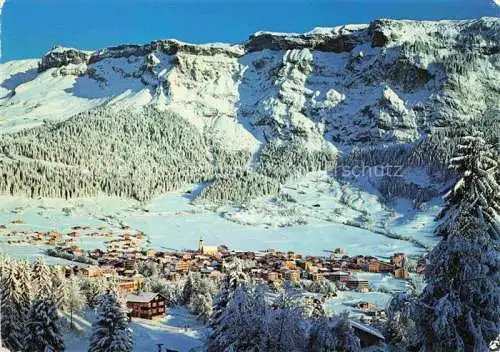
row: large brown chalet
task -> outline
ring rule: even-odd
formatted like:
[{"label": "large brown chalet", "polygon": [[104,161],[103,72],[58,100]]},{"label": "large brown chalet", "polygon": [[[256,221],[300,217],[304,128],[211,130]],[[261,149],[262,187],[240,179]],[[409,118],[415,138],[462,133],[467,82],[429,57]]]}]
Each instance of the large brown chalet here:
[{"label": "large brown chalet", "polygon": [[131,310],[131,316],[133,317],[145,319],[155,319],[163,317],[166,313],[165,302],[165,297],[158,293],[143,292],[138,294],[132,294],[128,295],[126,300],[127,308]]}]

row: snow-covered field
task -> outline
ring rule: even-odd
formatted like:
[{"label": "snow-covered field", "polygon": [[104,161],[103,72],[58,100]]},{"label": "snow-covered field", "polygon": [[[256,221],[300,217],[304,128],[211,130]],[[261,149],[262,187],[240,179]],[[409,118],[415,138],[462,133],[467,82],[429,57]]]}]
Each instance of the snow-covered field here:
[{"label": "snow-covered field", "polygon": [[[130,200],[106,197],[70,200],[50,199],[31,199],[20,197],[0,197],[0,223],[8,228],[0,231],[53,231],[69,232],[73,226],[104,227],[108,232],[119,233],[122,225],[129,225],[132,230],[144,232],[149,240],[148,246],[161,250],[195,248],[201,236],[208,243],[216,245],[224,244],[235,250],[264,250],[270,248],[316,255],[324,255],[338,247],[344,248],[349,255],[373,255],[387,258],[393,253],[402,251],[410,255],[420,255],[426,250],[409,241],[396,239],[370,230],[377,230],[377,223],[390,214],[396,219],[391,224],[391,231],[428,240],[430,244],[436,241],[432,234],[432,217],[435,211],[431,206],[427,212],[417,212],[400,204],[396,212],[385,209],[374,195],[355,188],[342,188],[323,173],[313,173],[299,182],[292,183],[283,190],[297,201],[293,203],[283,203],[269,198],[259,199],[244,208],[222,207],[214,211],[190,203],[191,195],[185,192],[195,186],[165,195],[145,204]],[[16,257],[32,256],[42,253],[44,246],[18,245],[7,245],[7,237],[0,235],[0,250]],[[81,247],[87,249],[102,247],[104,239],[83,237],[76,243]],[[23,224],[12,224],[15,219],[21,220]]]}]

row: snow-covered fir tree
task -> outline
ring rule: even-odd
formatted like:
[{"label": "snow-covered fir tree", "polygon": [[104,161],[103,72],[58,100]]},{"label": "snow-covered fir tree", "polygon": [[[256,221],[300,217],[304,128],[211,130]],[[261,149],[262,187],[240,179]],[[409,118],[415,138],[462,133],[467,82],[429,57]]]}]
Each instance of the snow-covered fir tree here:
[{"label": "snow-covered fir tree", "polygon": [[86,278],[81,280],[80,286],[82,291],[86,298],[86,303],[90,308],[94,308],[99,302],[99,298],[102,294],[106,292],[106,283],[102,281],[104,280]]},{"label": "snow-covered fir tree", "polygon": [[180,305],[183,303],[183,291],[185,280],[185,278],[177,281],[170,281],[160,277],[155,276],[147,278],[145,282],[145,290],[150,292],[159,293],[164,296],[166,301],[166,305],[170,307]]},{"label": "snow-covered fir tree", "polygon": [[405,351],[417,341],[415,319],[415,301],[417,297],[410,293],[397,293],[392,297],[386,310],[387,318],[384,334],[388,343],[394,351]]},{"label": "snow-covered fir tree", "polygon": [[208,351],[264,351],[266,347],[268,339],[268,333],[265,329],[266,315],[266,309],[264,299],[260,291],[248,290],[242,286],[238,286],[234,291],[225,308],[221,313],[216,325],[212,325],[213,332],[208,341]]},{"label": "snow-covered fir tree", "polygon": [[265,351],[272,351],[276,352],[287,351],[302,351],[305,345],[305,335],[304,326],[302,325],[303,319],[303,311],[302,307],[298,308],[294,307],[285,307],[268,310],[268,314],[264,315],[268,335],[265,348]]},{"label": "snow-covered fir tree", "polygon": [[403,293],[395,293],[389,303],[386,309],[386,313],[387,317],[384,329],[386,340],[393,350],[398,351],[405,351],[417,341],[417,334],[415,320],[415,313],[416,301],[418,297],[422,293],[425,286],[423,275],[419,274],[411,273],[409,281],[411,288],[409,292]]},{"label": "snow-covered fir tree", "polygon": [[70,327],[73,328],[73,315],[81,312],[85,305],[86,299],[80,288],[80,278],[73,276],[63,282],[63,294],[61,304],[61,309],[70,316]]},{"label": "snow-covered fir tree", "polygon": [[225,275],[221,283],[221,288],[214,300],[213,314],[212,315],[209,322],[209,326],[214,329],[221,324],[222,316],[227,305],[235,291],[239,287],[245,287],[249,285],[250,281],[249,277],[243,270],[243,263],[236,258],[228,267]]},{"label": "snow-covered fir tree", "polygon": [[459,173],[460,178],[454,187],[446,195],[446,205],[439,217],[442,221],[438,228],[438,233],[443,234],[445,238],[428,253],[425,277],[427,285],[413,305],[413,318],[416,328],[416,337],[414,342],[409,341],[408,349],[427,351],[488,351],[488,344],[500,335],[500,258],[498,246],[499,233],[498,218],[500,190],[496,179],[498,175],[498,155],[478,134],[462,138],[455,157],[450,160],[451,167]]},{"label": "snow-covered fir tree", "polygon": [[45,263],[41,257],[38,257],[35,262],[31,268],[31,281],[33,285],[35,298],[42,300],[48,299],[54,297],[54,291],[52,285],[52,271],[50,267]]},{"label": "snow-covered fir tree", "polygon": [[200,273],[191,273],[188,277],[183,292],[183,300],[188,303],[188,305],[193,313],[198,316],[201,321],[205,323],[208,321],[213,311],[213,300],[217,292],[217,287],[213,280],[201,277]]},{"label": "snow-covered fir tree", "polygon": [[190,306],[193,313],[198,316],[199,320],[203,323],[207,323],[209,320],[213,312],[213,297],[210,293],[207,292],[203,293],[199,293],[192,297],[190,302]]},{"label": "snow-covered fir tree", "polygon": [[137,266],[137,272],[145,277],[154,277],[158,276],[160,272],[160,268],[158,264],[154,262],[140,262]]},{"label": "snow-covered fir tree", "polygon": [[361,351],[361,348],[359,339],[355,334],[352,327],[347,313],[343,313],[343,314],[329,318],[324,318],[314,321],[310,330],[309,345],[309,350],[312,352],[332,352],[336,351],[355,352]]},{"label": "snow-covered fir tree", "polygon": [[488,344],[500,335],[500,257],[498,249],[498,243],[491,238],[491,227],[487,227],[483,220],[475,217],[481,215],[473,209],[463,209],[469,216],[459,216],[460,221],[452,232],[436,246],[432,250],[427,256],[428,263],[425,270],[426,286],[416,302],[414,317],[418,333],[417,342],[413,348],[425,351],[475,351],[480,352],[489,350]]},{"label": "snow-covered fir tree", "polygon": [[189,304],[194,290],[194,287],[198,285],[199,276],[194,274],[195,273],[189,273],[187,276],[183,290],[182,296],[183,302],[183,304]]},{"label": "snow-covered fir tree", "polygon": [[1,328],[2,344],[10,349],[15,351],[20,349],[22,345],[22,326],[24,322],[26,312],[24,307],[17,301],[16,292],[18,285],[15,275],[15,267],[16,263],[8,258],[2,257],[0,259],[1,263],[0,292],[0,298]]},{"label": "snow-covered fir tree", "polygon": [[23,345],[23,328],[27,321],[29,310],[31,303],[31,288],[29,275],[30,269],[28,264],[24,261],[17,261],[6,258],[2,258],[2,262],[0,282],[0,292],[2,320],[1,324],[3,344],[13,351],[21,350]]},{"label": "snow-covered fir tree", "polygon": [[303,299],[304,304],[303,305],[303,316],[308,319],[317,319],[325,316],[325,311],[321,302],[318,298],[309,296],[305,296]]},{"label": "snow-covered fir tree", "polygon": [[52,293],[52,297],[58,309],[59,310],[63,310],[66,297],[66,290],[65,288],[68,281],[75,278],[73,275],[70,279],[66,279],[64,270],[60,270],[59,268],[51,268],[52,273],[51,278],[51,284],[53,292]]},{"label": "snow-covered fir tree", "polygon": [[89,352],[131,352],[133,348],[132,331],[128,328],[128,324],[124,313],[119,305],[116,296],[110,293],[99,296],[99,302],[96,309],[97,317],[92,326],[92,334],[89,348]]},{"label": "snow-covered fir tree", "polygon": [[445,236],[457,231],[461,216],[473,215],[482,222],[492,238],[498,240],[500,239],[499,215],[500,211],[500,186],[497,182],[498,174],[498,153],[477,132],[474,136],[461,137],[456,154],[450,161],[450,168],[456,171],[459,175],[459,179],[445,196],[446,205],[437,217],[443,221],[437,228],[438,234]]},{"label": "snow-covered fir tree", "polygon": [[60,351],[64,350],[64,344],[62,336],[60,322],[55,302],[49,299],[44,300],[35,300],[31,306],[23,330],[23,350],[37,352],[56,351]]},{"label": "snow-covered fir tree", "polygon": [[336,284],[328,280],[311,281],[307,280],[302,280],[301,285],[304,290],[314,293],[318,293],[328,298],[335,297],[337,294],[337,289]]}]

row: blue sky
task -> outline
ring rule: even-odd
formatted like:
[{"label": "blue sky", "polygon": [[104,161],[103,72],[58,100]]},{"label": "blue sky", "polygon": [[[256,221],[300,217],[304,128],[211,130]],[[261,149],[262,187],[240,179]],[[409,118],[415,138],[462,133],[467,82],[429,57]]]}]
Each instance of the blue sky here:
[{"label": "blue sky", "polygon": [[476,18],[482,16],[500,16],[500,8],[490,0],[329,0],[215,0],[18,0],[7,0],[2,13],[2,60],[39,57],[55,44],[90,49],[125,43],[144,43],[155,39],[174,38],[188,42],[199,43],[216,41],[223,42],[242,42],[253,32],[260,30],[303,32],[318,26],[332,26],[350,23],[367,23],[376,18],[421,19],[453,19]]}]

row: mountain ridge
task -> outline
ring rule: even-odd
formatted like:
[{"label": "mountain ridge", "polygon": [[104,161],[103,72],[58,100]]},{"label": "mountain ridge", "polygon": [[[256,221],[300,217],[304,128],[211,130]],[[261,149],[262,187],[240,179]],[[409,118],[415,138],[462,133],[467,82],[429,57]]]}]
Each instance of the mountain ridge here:
[{"label": "mountain ridge", "polygon": [[[339,164],[353,166],[352,162],[373,164],[392,161],[399,146],[406,145],[420,167],[427,168],[431,176],[443,181],[437,173],[446,169],[449,138],[430,138],[436,129],[496,114],[499,110],[500,74],[500,19],[482,18],[477,20],[431,22],[421,21],[377,20],[368,25],[349,25],[332,28],[319,28],[304,34],[257,32],[244,44],[188,44],[173,40],[161,40],[142,45],[126,45],[94,51],[55,47],[39,61],[12,62],[0,65],[0,137],[0,161],[5,171],[1,191],[13,194],[45,195],[32,189],[24,175],[41,163],[58,162],[72,170],[88,155],[78,145],[92,145],[85,122],[101,125],[103,118],[117,123],[109,128],[109,140],[118,140],[132,137],[116,126],[123,125],[115,116],[137,116],[136,120],[151,124],[143,116],[154,116],[155,125],[149,130],[129,119],[126,128],[138,129],[148,141],[172,121],[183,120],[197,129],[185,133],[191,138],[202,140],[196,157],[213,165],[188,182],[209,182],[210,186],[200,194],[212,200],[244,202],[248,197],[279,192],[279,186],[288,179],[315,170],[334,170]],[[148,178],[146,189],[136,186],[137,168],[164,170],[181,166],[159,156],[134,164],[133,150],[122,144],[124,154],[116,167],[125,171],[123,189],[111,193],[145,199],[171,189],[172,185],[160,185]],[[90,183],[98,186],[92,192],[109,189],[110,180],[96,167],[114,158],[111,153],[86,167],[92,176]],[[28,138],[57,143],[72,151],[72,161],[49,145],[29,146]],[[89,194],[74,185],[65,190],[65,181],[57,181],[57,191],[45,192],[61,196]],[[403,182],[399,187],[420,199],[422,194],[435,195],[435,191],[422,191]],[[44,170],[36,182],[55,185]],[[357,149],[370,150],[381,157],[374,158],[364,153],[351,155]],[[386,181],[379,186],[384,192],[397,193]],[[168,134],[168,140],[160,141],[172,147],[178,143]],[[66,131],[76,129],[80,139],[70,138]],[[434,152],[415,158],[416,154],[428,148]],[[410,161],[400,160],[408,167],[414,166]],[[61,140],[61,133],[69,137]],[[93,138],[101,141],[98,133]]]}]

